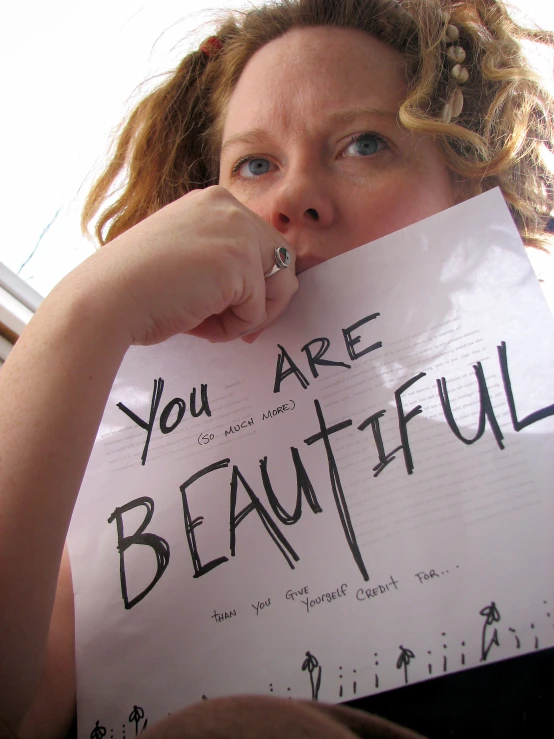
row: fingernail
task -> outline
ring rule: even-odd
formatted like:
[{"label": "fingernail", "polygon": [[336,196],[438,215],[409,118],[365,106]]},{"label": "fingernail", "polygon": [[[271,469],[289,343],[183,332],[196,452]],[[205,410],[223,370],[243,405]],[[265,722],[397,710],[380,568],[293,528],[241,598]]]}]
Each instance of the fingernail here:
[{"label": "fingernail", "polygon": [[248,344],[251,344],[261,335],[262,331],[260,331],[250,334],[246,334],[241,337],[242,341]]}]

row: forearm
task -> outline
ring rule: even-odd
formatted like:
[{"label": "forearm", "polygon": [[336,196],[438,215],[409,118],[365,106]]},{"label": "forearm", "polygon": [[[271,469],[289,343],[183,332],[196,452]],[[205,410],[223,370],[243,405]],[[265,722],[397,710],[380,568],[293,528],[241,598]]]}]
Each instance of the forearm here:
[{"label": "forearm", "polygon": [[130,340],[124,331],[117,331],[118,322],[113,315],[117,302],[108,295],[94,295],[86,280],[78,272],[59,286],[43,304],[10,355],[0,374],[0,592],[2,599],[0,614],[0,717],[14,725],[21,719],[31,699],[41,672],[63,545],[75,501],[111,385]]},{"label": "forearm", "polygon": [[184,196],[133,227],[98,252],[65,279],[45,301],[0,372],[0,652],[0,717],[14,726],[21,720],[34,694],[42,666],[63,544],[76,498],[112,382],[130,343],[147,345],[158,343],[177,333],[191,333],[211,340],[227,341],[268,324],[280,314],[299,285],[293,267],[265,281],[264,274],[275,264],[275,248],[288,246],[279,233],[218,186]]}]

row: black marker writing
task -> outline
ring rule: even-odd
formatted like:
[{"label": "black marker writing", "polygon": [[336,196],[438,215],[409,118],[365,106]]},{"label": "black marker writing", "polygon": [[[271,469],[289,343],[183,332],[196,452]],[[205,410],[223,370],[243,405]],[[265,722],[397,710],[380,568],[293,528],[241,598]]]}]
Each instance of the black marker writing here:
[{"label": "black marker writing", "polygon": [[340,587],[333,591],[324,593],[313,598],[306,597],[306,600],[301,600],[301,604],[305,605],[308,614],[312,608],[322,603],[330,603],[334,600],[346,596],[347,584],[343,583]]},{"label": "black marker writing", "polygon": [[285,596],[287,600],[291,600],[293,601],[298,597],[305,594],[308,595],[309,589],[308,591],[308,586],[305,586],[300,589],[296,591],[293,591],[289,590],[286,592],[286,596]]},{"label": "black marker writing", "polygon": [[[291,358],[284,348],[278,344],[280,354],[278,355],[274,388],[274,393],[280,392],[281,382],[293,373],[295,375],[300,383],[301,387],[305,389],[309,386],[309,382],[304,375]],[[283,371],[285,359],[288,363],[288,368]]]},{"label": "black marker writing", "polygon": [[352,419],[347,420],[327,428],[319,402],[316,398],[314,402],[320,427],[320,432],[304,440],[307,445],[311,445],[318,441],[323,440],[328,461],[331,486],[343,530],[355,561],[359,568],[365,581],[369,580],[369,576],[362,558],[351,521],[339,474],[330,441],[331,435],[352,425]]},{"label": "black marker writing", "polygon": [[503,438],[504,438],[496,419],[481,362],[477,362],[473,367],[477,380],[480,406],[478,427],[474,437],[469,439],[462,435],[453,415],[445,378],[437,379],[437,383],[439,395],[445,418],[450,428],[457,438],[467,445],[471,445],[480,439],[484,433],[486,420],[488,420],[499,448],[504,450]]},{"label": "black marker writing", "polygon": [[356,595],[356,599],[359,601],[369,600],[375,598],[388,592],[393,592],[392,588],[398,591],[398,582],[391,574],[390,581],[382,585],[378,585],[372,588],[358,588]]},{"label": "black marker writing", "polygon": [[[306,658],[303,662],[302,667],[302,671],[308,671],[310,679],[310,683],[312,692],[312,699],[317,701],[321,684],[322,673],[322,669],[316,657],[308,651],[304,654]],[[317,675],[314,677],[314,672]]]},{"label": "black marker writing", "polygon": [[213,614],[210,618],[214,619],[216,623],[220,623],[230,619],[237,616],[236,609],[231,609],[230,611],[226,611],[219,613],[215,610]]},{"label": "black marker writing", "polygon": [[440,578],[439,574],[432,568],[428,573],[424,571],[421,571],[413,575],[418,578],[420,583],[421,584],[434,578]]},{"label": "black marker writing", "polygon": [[409,683],[408,682],[408,667],[411,661],[411,660],[415,658],[415,654],[409,649],[405,648],[400,644],[400,655],[397,660],[396,665],[397,669],[404,668],[405,684]]},{"label": "black marker writing", "polygon": [[[478,612],[485,618],[482,630],[481,651],[481,661],[486,661],[490,651],[494,645],[499,646],[498,631],[494,624],[500,621],[501,617],[494,601]],[[494,626],[492,637],[490,634],[490,626]]]},{"label": "black marker writing", "polygon": [[375,443],[377,448],[379,462],[373,468],[375,478],[385,469],[387,465],[395,459],[396,453],[403,449],[402,445],[400,445],[387,454],[385,451],[381,432],[379,419],[385,415],[386,410],[382,410],[369,417],[358,426],[358,430],[362,431],[371,426]]},{"label": "black marker writing", "polygon": [[201,406],[197,411],[196,406],[196,396],[197,390],[194,386],[190,394],[190,410],[191,414],[194,418],[198,417],[204,413],[209,417],[211,417],[211,411],[209,405],[207,384],[201,384]]},{"label": "black marker writing", "polygon": [[97,720],[93,729],[90,735],[90,739],[103,739],[106,735],[107,731],[106,728],[100,725],[98,720]]},{"label": "black marker writing", "polygon": [[[142,600],[154,587],[165,571],[169,563],[170,551],[168,542],[158,535],[151,533],[144,533],[153,516],[154,508],[154,503],[152,499],[145,496],[132,501],[124,506],[116,508],[109,518],[108,524],[116,520],[118,543],[118,549],[120,557],[120,581],[123,600],[126,609],[130,609]],[[143,545],[151,547],[156,557],[156,573],[151,583],[136,596],[130,600],[128,596],[125,567],[125,553],[132,545]],[[131,536],[124,536],[123,514],[139,506],[145,506],[146,514],[143,521],[136,531]]]},{"label": "black marker writing", "polygon": [[258,600],[256,605],[252,604],[251,603],[252,607],[256,612],[256,616],[258,616],[260,611],[264,610],[266,608],[270,607],[271,603],[271,599],[267,598],[266,600],[260,601]]},{"label": "black marker writing", "polygon": [[[162,434],[168,434],[175,430],[182,420],[186,410],[186,402],[181,398],[175,398],[166,405],[161,414],[159,423]],[[175,419],[170,423],[170,420],[174,409],[176,409]],[[126,407],[120,404],[122,410]]]},{"label": "black marker writing", "polygon": [[322,509],[317,499],[312,485],[299,454],[298,449],[291,447],[291,453],[296,473],[297,489],[297,495],[295,508],[293,513],[289,514],[282,506],[274,492],[267,470],[267,456],[260,460],[260,467],[263,485],[271,508],[278,519],[285,525],[291,525],[296,523],[300,519],[302,511],[302,496],[303,494],[309,506],[314,513],[321,513]]},{"label": "black marker writing", "polygon": [[506,342],[502,342],[497,348],[504,387],[510,412],[513,427],[515,431],[519,432],[524,428],[545,418],[554,415],[554,403],[530,414],[521,420],[518,419],[509,372],[507,354]]},{"label": "black marker writing", "polygon": [[[236,528],[251,512],[256,511],[265,529],[291,568],[294,569],[293,560],[298,561],[299,557],[277,526],[259,499],[252,490],[239,470],[235,465],[232,472],[231,489],[230,524],[230,545],[231,555],[235,557],[236,535]],[[250,499],[250,503],[237,513],[236,511],[238,487],[239,481]]]},{"label": "black marker writing", "polygon": [[164,385],[164,380],[161,378],[154,380],[154,385],[151,403],[150,417],[147,423],[139,417],[122,403],[118,403],[117,407],[127,415],[137,424],[147,432],[147,435],[141,458],[142,465],[145,464],[153,428],[157,412],[163,391]]},{"label": "black marker writing", "polygon": [[250,419],[246,419],[241,422],[236,424],[232,424],[229,429],[225,430],[225,438],[229,435],[237,433],[246,428],[254,425],[254,419],[251,417]]},{"label": "black marker writing", "polygon": [[[314,339],[303,346],[301,350],[306,353],[310,369],[314,378],[318,378],[318,372],[317,365],[324,366],[339,366],[350,369],[351,365],[341,362],[330,360],[326,360],[322,358],[329,348],[330,346],[330,340],[324,337]],[[315,356],[312,354],[311,347],[314,343],[319,343],[319,348]]]},{"label": "black marker writing", "polygon": [[[164,381],[162,377],[154,381],[149,420],[146,422],[121,402],[116,406],[139,426],[146,431],[146,438],[141,457],[142,465],[145,465],[153,429],[164,388]],[[186,410],[186,402],[181,398],[175,398],[166,405],[161,414],[159,424],[162,434],[168,434],[175,430],[182,420]],[[197,417],[204,413],[211,417],[211,411],[209,406],[207,385],[201,384],[201,403],[200,410],[196,408],[196,397],[197,391],[194,387],[190,394],[190,412],[193,417]],[[175,419],[170,419],[175,410]]]},{"label": "black marker writing", "polygon": [[224,562],[228,561],[228,557],[222,556],[212,560],[206,564],[202,566],[198,552],[194,530],[203,523],[204,517],[200,516],[194,519],[191,516],[186,491],[195,481],[212,472],[227,467],[231,460],[227,458],[206,467],[196,473],[180,486],[185,524],[185,530],[188,544],[192,559],[194,571],[194,578],[200,577],[210,571]]},{"label": "black marker writing", "polygon": [[[139,730],[139,726],[140,721],[144,718],[144,710],[140,707],[135,704],[129,716],[129,722],[135,724],[135,736],[138,736]],[[146,719],[142,728],[142,731],[144,731],[147,725],[147,721]]]},{"label": "black marker writing", "polygon": [[[315,380],[319,375],[318,367],[325,366],[336,366],[350,369],[351,365],[339,361],[323,359],[330,347],[330,340],[325,337],[318,337],[305,344],[301,349],[307,356],[309,368]],[[278,344],[279,352],[277,362],[274,389],[274,393],[280,392],[282,381],[293,374],[304,390],[311,384],[283,346]],[[379,316],[378,312],[363,318],[342,331],[347,352],[351,360],[356,360],[368,353],[382,347],[382,342],[377,342],[357,352],[354,348],[361,340],[361,335],[352,335],[358,328]],[[320,344],[314,356],[311,350],[312,344]],[[286,361],[288,365],[287,369],[283,369]]]},{"label": "black marker writing", "polygon": [[293,399],[288,402],[289,403],[285,403],[273,409],[270,409],[266,412],[262,414],[262,421],[269,419],[284,413],[295,409],[296,405]]},{"label": "black marker writing", "polygon": [[402,402],[402,394],[423,377],[427,374],[423,372],[421,372],[406,382],[397,389],[394,394],[397,407],[399,429],[401,441],[401,446],[404,456],[407,473],[412,475],[414,467],[409,442],[407,430],[407,424],[416,416],[422,412],[422,408],[420,404],[414,408],[407,414],[404,413]]},{"label": "black marker writing", "polygon": [[380,316],[380,313],[375,313],[363,318],[346,329],[342,329],[342,331],[346,346],[350,359],[354,361],[360,357],[370,352],[382,347],[382,342],[378,341],[358,352],[354,351],[354,347],[360,342],[361,338],[359,335],[352,338],[352,333],[366,323]]}]

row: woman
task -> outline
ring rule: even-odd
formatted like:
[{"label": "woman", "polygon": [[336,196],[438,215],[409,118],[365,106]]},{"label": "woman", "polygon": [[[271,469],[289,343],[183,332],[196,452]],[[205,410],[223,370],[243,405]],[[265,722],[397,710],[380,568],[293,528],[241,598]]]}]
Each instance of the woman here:
[{"label": "woman", "polygon": [[[184,331],[217,342],[255,334],[278,317],[297,288],[296,274],[324,260],[438,212],[478,192],[499,184],[527,245],[542,245],[554,195],[544,153],[552,145],[551,100],[522,57],[517,38],[552,43],[550,34],[519,29],[496,0],[469,0],[451,4],[430,0],[290,0],[225,21],[218,33],[185,59],[172,77],[136,107],[121,135],[114,158],[88,198],[84,220],[94,217],[122,173],[126,175],[122,193],[99,217],[96,231],[101,243],[111,242],[64,279],[44,302],[2,370],[0,570],[1,609],[0,716],[7,728],[25,737],[63,736],[73,713],[74,689],[72,599],[67,561],[59,568],[67,527],[107,395],[122,358],[131,344],[154,344]],[[200,721],[197,736],[215,736],[214,725],[244,735],[270,735],[238,705],[212,703],[151,732],[153,736],[177,736]],[[306,707],[273,708],[265,701],[255,709],[282,733],[304,730],[314,736],[352,736],[346,728]],[[343,722],[362,735],[370,720],[348,716]]]}]

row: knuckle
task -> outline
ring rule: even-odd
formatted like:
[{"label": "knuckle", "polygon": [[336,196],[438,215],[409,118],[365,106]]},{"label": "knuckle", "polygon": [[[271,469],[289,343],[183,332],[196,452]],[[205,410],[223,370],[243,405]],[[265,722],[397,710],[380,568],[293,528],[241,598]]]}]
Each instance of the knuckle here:
[{"label": "knuckle", "polygon": [[249,221],[246,213],[242,210],[238,204],[232,201],[226,201],[222,206],[227,226],[234,229],[239,233],[243,230]]},{"label": "knuckle", "polygon": [[204,189],[204,191],[208,197],[215,199],[228,199],[231,197],[229,191],[225,188],[219,185],[213,185]]},{"label": "knuckle", "polygon": [[208,187],[190,191],[185,197],[202,201],[207,207],[218,208],[221,203],[229,202],[232,197],[226,189],[218,185],[214,185]]}]

